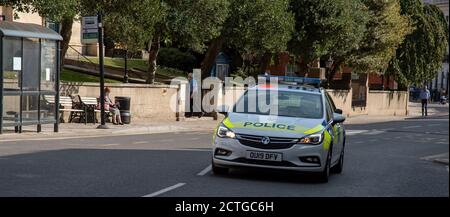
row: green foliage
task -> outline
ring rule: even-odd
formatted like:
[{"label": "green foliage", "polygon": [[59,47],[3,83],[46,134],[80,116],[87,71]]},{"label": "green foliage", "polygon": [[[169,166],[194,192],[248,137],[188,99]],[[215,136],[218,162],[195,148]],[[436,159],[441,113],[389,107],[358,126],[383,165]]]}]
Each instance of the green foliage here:
[{"label": "green foliage", "polygon": [[395,57],[391,61],[388,70],[388,72],[396,76],[396,78],[401,84],[406,85],[413,83],[419,85],[434,78],[437,72],[442,67],[442,61],[445,55],[448,44],[449,31],[448,30],[448,24],[441,10],[433,5],[423,5],[420,0],[401,0],[401,10],[402,14],[409,16],[413,21],[415,29],[412,33],[407,36],[403,44],[397,49]]},{"label": "green foliage", "polygon": [[363,0],[364,5],[365,4],[369,11],[371,19],[367,22],[367,30],[358,50],[355,50],[349,61],[350,65],[358,72],[374,72],[382,74],[385,73],[390,61],[394,56],[397,49],[403,41],[406,35],[413,31],[409,17],[400,14],[400,5],[399,0]]},{"label": "green foliage", "polygon": [[97,14],[97,11],[102,11],[105,30],[105,37],[114,42],[120,47],[134,52],[145,48],[152,37],[156,23],[160,21],[164,13],[159,0],[135,0],[131,1],[127,0],[105,0],[97,1],[83,0],[83,13],[87,15],[93,15]]},{"label": "green foliage", "polygon": [[157,60],[158,61],[159,65],[177,69],[189,72],[195,67],[196,62],[196,58],[191,54],[187,52],[181,52],[179,49],[175,48],[162,48],[159,53]]},{"label": "green foliage", "polygon": [[227,39],[228,44],[240,52],[245,57],[249,57],[243,59],[249,59],[254,55],[260,55],[266,52],[274,52],[285,51],[287,42],[291,39],[294,26],[294,17],[292,13],[288,11],[289,1],[285,0],[270,1],[264,0],[231,0],[230,15],[225,24],[223,34]]},{"label": "green foliage", "polygon": [[30,12],[37,13],[41,16],[46,18],[55,22],[59,22],[65,17],[75,17],[78,13],[80,9],[80,0],[1,0],[0,5],[9,6],[13,7],[16,11],[28,13]]},{"label": "green foliage", "polygon": [[336,62],[336,59],[344,59],[351,55],[352,51],[359,49],[361,42],[364,38],[366,30],[366,26],[369,19],[369,12],[363,3],[359,0],[303,0],[301,1],[291,1],[291,9],[295,14],[295,32],[293,38],[289,44],[289,50],[302,58],[304,62],[309,63],[323,57],[332,57]]},{"label": "green foliage", "polygon": [[159,25],[159,29],[163,34],[163,40],[178,44],[179,46],[191,49],[198,52],[203,52],[206,47],[205,43],[218,36],[219,36],[223,24],[228,15],[229,4],[228,0],[185,0],[181,1],[177,0],[162,0],[163,4],[167,12],[165,17]]}]

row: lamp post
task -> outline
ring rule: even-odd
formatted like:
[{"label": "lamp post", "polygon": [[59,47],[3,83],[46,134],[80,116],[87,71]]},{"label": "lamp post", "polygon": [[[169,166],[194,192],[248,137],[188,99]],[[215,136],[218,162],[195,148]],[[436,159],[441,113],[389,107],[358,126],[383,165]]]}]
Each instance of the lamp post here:
[{"label": "lamp post", "polygon": [[99,12],[97,16],[98,22],[98,34],[99,52],[99,56],[100,76],[100,102],[101,124],[96,128],[101,129],[109,129],[106,125],[105,112],[104,107],[105,109],[105,90],[104,85],[105,87],[104,72],[104,40],[103,31],[102,18],[102,14]]},{"label": "lamp post", "polygon": [[124,83],[128,83],[129,82],[128,67],[128,51],[126,48],[124,58]]}]

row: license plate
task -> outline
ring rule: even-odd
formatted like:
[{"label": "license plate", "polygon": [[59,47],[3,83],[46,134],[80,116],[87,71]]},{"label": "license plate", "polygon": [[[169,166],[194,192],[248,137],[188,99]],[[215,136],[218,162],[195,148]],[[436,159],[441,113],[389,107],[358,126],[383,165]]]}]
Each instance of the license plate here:
[{"label": "license plate", "polygon": [[274,161],[281,162],[282,160],[282,155],[281,153],[265,152],[251,151],[247,151],[246,159],[260,160],[269,161]]}]

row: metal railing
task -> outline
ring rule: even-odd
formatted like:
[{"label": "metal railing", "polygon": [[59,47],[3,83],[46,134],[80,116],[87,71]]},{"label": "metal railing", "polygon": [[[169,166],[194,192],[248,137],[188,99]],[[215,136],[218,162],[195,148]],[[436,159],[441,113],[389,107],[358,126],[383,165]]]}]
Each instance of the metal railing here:
[{"label": "metal railing", "polygon": [[[82,61],[90,63],[91,65],[95,67],[96,70],[99,70],[98,65],[99,64],[95,63],[90,59],[86,56],[84,55],[71,45],[69,45],[69,49],[77,54],[75,58],[74,57],[69,55],[69,52],[66,52],[66,54],[65,58],[70,59],[74,59],[78,61]],[[87,61],[84,61],[85,60]]]}]

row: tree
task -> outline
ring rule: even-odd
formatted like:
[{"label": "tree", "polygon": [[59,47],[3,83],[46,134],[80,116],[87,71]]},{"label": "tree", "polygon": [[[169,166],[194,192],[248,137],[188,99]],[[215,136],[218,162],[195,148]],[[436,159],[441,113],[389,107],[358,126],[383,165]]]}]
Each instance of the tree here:
[{"label": "tree", "polygon": [[448,46],[448,39],[449,35],[448,24],[441,10],[437,7],[433,5],[425,5],[419,0],[401,0],[401,13],[411,18],[415,29],[411,34],[407,35],[403,44],[396,50],[396,54],[389,64],[388,72],[394,75],[397,81],[403,86],[413,83],[419,85],[426,81],[433,79],[437,72],[440,68]]},{"label": "tree", "polygon": [[102,13],[105,32],[106,37],[113,42],[123,48],[134,52],[145,48],[153,36],[156,23],[160,21],[164,12],[162,8],[159,0],[135,0],[131,1],[127,0],[106,0],[100,1],[82,0],[83,12],[86,15],[91,14]]},{"label": "tree", "polygon": [[231,0],[230,7],[230,14],[225,22],[220,35],[211,41],[208,50],[202,63],[202,76],[206,77],[212,67],[214,61],[220,51],[224,45],[231,47],[238,51],[244,60],[265,59],[264,63],[272,58],[262,58],[269,56],[274,52],[282,51],[286,49],[287,42],[290,40],[294,25],[293,14],[288,11],[289,1],[285,0],[270,1],[264,0]]},{"label": "tree", "polygon": [[166,0],[161,2],[162,5],[165,9],[165,15],[160,22],[155,25],[155,32],[148,47],[149,55],[149,76],[146,83],[153,83],[157,67],[157,58],[162,42],[166,42],[177,43],[179,46],[191,49],[198,52],[202,52],[206,47],[205,43],[218,36],[221,30],[223,23],[228,15],[228,10],[229,4],[227,0],[186,0],[182,1],[174,0]]},{"label": "tree", "polygon": [[1,5],[6,6],[11,6],[16,10],[22,12],[29,12],[38,13],[40,16],[45,18],[54,22],[60,23],[61,27],[60,33],[63,38],[61,45],[62,51],[62,57],[64,57],[68,49],[69,43],[71,38],[73,21],[80,10],[80,4],[79,0],[17,0],[1,0]]},{"label": "tree", "polygon": [[361,42],[364,38],[369,18],[368,10],[360,0],[336,0],[332,1],[326,0],[307,0],[297,1],[293,0],[291,3],[291,9],[295,14],[295,32],[293,38],[289,43],[289,51],[293,54],[300,57],[300,61],[299,65],[302,71],[308,69],[308,64],[321,58],[330,58],[334,61],[331,72],[335,72],[351,55],[353,51],[359,49]]},{"label": "tree", "polygon": [[354,50],[348,62],[356,71],[364,73],[367,72],[374,72],[380,74],[384,74],[388,66],[390,61],[394,56],[397,49],[403,42],[407,34],[411,33],[413,29],[409,17],[400,14],[400,5],[399,0],[391,0],[387,1],[383,0],[363,0],[363,2],[368,9],[371,17],[367,24],[367,29],[364,37],[358,49]]}]

